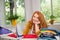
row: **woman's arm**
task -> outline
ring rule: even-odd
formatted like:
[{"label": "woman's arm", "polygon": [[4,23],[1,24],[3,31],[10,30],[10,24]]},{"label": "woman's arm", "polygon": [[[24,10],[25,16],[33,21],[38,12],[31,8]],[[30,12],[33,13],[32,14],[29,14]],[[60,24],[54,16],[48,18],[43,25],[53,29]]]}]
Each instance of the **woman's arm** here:
[{"label": "woman's arm", "polygon": [[28,34],[31,28],[32,28],[32,24],[31,21],[28,21],[26,25],[26,27],[23,32],[23,36],[24,35]]},{"label": "woman's arm", "polygon": [[37,37],[38,36],[42,33],[41,32],[40,30],[36,32]]}]

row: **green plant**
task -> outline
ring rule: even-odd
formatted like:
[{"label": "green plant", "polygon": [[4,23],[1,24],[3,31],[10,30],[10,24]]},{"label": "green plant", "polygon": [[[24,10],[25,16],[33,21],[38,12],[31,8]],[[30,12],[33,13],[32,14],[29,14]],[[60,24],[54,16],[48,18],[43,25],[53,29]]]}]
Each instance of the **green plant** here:
[{"label": "green plant", "polygon": [[19,19],[17,20],[19,24],[19,21],[21,23],[25,21],[25,17],[20,15]]},{"label": "green plant", "polygon": [[54,19],[55,21],[56,16],[52,15],[51,14],[49,22],[50,24],[54,24]]},{"label": "green plant", "polygon": [[7,20],[18,19],[20,17],[17,15],[11,15],[13,16],[9,16],[7,19]]},{"label": "green plant", "polygon": [[53,19],[57,17],[53,15],[52,15],[51,14],[50,19]]}]

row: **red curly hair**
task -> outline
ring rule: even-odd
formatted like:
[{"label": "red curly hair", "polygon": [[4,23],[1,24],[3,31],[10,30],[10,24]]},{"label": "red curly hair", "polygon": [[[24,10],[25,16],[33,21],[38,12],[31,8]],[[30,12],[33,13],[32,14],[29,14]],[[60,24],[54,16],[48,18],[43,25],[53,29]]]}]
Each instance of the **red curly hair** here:
[{"label": "red curly hair", "polygon": [[31,21],[33,24],[33,16],[36,14],[38,14],[38,18],[40,22],[40,26],[38,27],[43,28],[47,28],[47,23],[45,19],[43,14],[41,14],[43,13],[39,11],[35,11],[32,16]]}]

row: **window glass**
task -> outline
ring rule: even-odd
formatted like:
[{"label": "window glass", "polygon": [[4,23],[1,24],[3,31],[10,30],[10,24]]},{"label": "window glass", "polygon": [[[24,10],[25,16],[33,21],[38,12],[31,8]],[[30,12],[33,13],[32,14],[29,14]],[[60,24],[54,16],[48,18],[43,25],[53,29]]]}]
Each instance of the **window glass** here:
[{"label": "window glass", "polygon": [[53,6],[53,15],[56,16],[55,20],[56,22],[60,22],[60,0],[52,0]]},{"label": "window glass", "polygon": [[[25,20],[25,9],[24,4],[24,0],[14,0],[16,1],[10,0],[5,0],[6,5],[5,3],[6,15],[6,23],[8,26],[11,22],[11,20],[9,20],[9,16],[11,16],[11,17],[16,14],[18,16],[19,16],[17,20],[18,23],[24,22]],[[11,2],[12,2],[12,3],[11,4]]]},{"label": "window glass", "polygon": [[25,11],[24,0],[17,0],[16,4],[17,6],[17,15],[20,16],[18,20],[18,22],[24,22],[25,20]]},{"label": "window glass", "polygon": [[41,2],[41,10],[43,13],[45,17],[47,22],[49,21],[49,18],[51,14],[51,7],[50,0],[41,0],[40,4]]},{"label": "window glass", "polygon": [[[41,10],[43,13],[45,17],[47,22],[49,22],[50,19],[51,19],[50,16],[53,15],[54,17],[55,22],[60,22],[59,20],[60,20],[60,0],[52,0],[52,7],[51,7],[51,0],[41,0],[40,3],[41,4]],[[53,8],[51,9],[51,8]],[[51,12],[52,11],[52,12]]]}]

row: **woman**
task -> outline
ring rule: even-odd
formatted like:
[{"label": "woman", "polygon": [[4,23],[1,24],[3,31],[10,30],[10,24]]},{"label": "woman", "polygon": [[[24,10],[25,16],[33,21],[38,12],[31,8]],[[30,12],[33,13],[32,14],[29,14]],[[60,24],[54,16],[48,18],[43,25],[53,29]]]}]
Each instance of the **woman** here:
[{"label": "woman", "polygon": [[31,20],[28,21],[26,25],[26,28],[24,29],[23,34],[24,35],[28,34],[30,31],[31,29],[32,33],[33,33],[37,35],[41,34],[40,33],[40,29],[43,28],[47,28],[47,24],[43,15],[40,11],[35,11],[32,16]]}]

